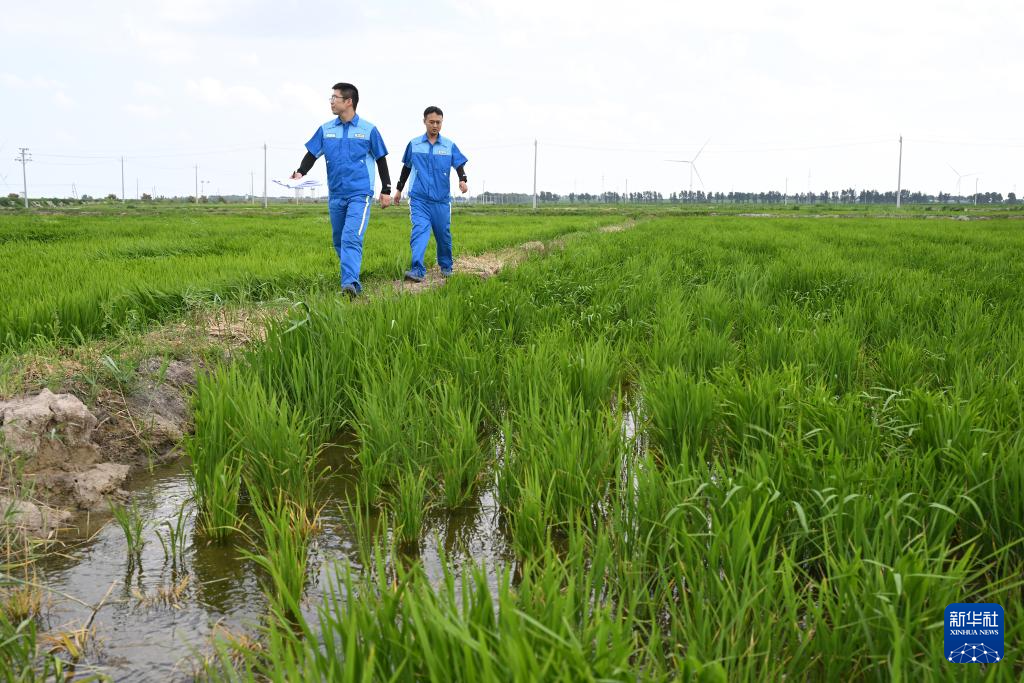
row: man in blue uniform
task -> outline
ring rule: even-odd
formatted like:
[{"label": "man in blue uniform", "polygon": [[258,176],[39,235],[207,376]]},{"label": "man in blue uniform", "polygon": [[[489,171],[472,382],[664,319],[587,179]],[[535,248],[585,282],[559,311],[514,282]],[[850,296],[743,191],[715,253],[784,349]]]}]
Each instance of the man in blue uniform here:
[{"label": "man in blue uniform", "polygon": [[444,277],[450,276],[453,265],[451,227],[450,170],[455,167],[459,180],[459,188],[462,193],[469,191],[464,167],[468,160],[450,139],[440,136],[444,113],[437,106],[429,106],[424,112],[425,134],[409,141],[403,156],[403,166],[394,197],[394,203],[399,203],[407,180],[409,185],[409,200],[411,223],[411,266],[404,279],[416,282],[422,281],[427,273],[423,261],[431,231],[435,238],[438,264]]},{"label": "man in blue uniform", "polygon": [[320,156],[326,157],[329,192],[329,214],[332,226],[333,245],[340,262],[342,291],[353,298],[361,293],[360,275],[363,241],[369,218],[375,183],[374,163],[381,178],[382,188],[379,199],[383,209],[391,204],[390,178],[386,160],[387,150],[380,134],[375,126],[356,114],[359,97],[356,87],[348,83],[336,83],[330,98],[331,111],[337,117],[322,125],[305,145],[307,152],[298,169],[291,177],[296,180],[306,175]]}]

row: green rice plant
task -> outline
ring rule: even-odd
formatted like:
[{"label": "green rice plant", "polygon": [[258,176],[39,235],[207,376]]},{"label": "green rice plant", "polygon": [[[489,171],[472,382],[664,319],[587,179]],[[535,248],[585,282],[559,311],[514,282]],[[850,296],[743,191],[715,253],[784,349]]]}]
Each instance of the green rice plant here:
[{"label": "green rice plant", "polygon": [[253,498],[253,511],[259,526],[261,548],[259,552],[243,551],[242,555],[264,570],[268,578],[264,591],[273,610],[282,619],[293,620],[301,618],[301,603],[304,590],[310,538],[319,525],[318,512],[311,514],[302,506],[289,500],[282,491],[274,495],[259,494]]},{"label": "green rice plant", "polygon": [[225,540],[239,526],[238,505],[242,487],[239,430],[242,420],[237,410],[238,404],[232,399],[252,387],[243,376],[240,366],[229,366],[216,369],[210,376],[199,376],[193,401],[193,410],[195,422],[194,434],[185,439],[185,449],[190,459],[192,476],[190,480],[199,513],[199,526],[210,539]]},{"label": "green rice plant", "polygon": [[[17,265],[0,274],[0,289],[9,303],[0,308],[0,343],[6,348],[26,348],[36,338],[76,344],[99,336],[132,333],[195,309],[198,304],[271,300],[277,297],[337,292],[337,261],[323,242],[324,214],[322,207],[235,207],[228,209],[191,206],[141,208],[129,221],[114,214],[79,215],[74,210],[45,217],[30,213],[4,216],[4,238],[0,245],[0,261]],[[516,218],[516,230],[510,230],[505,216],[472,213],[459,217],[460,249],[467,254],[481,253],[534,240],[547,240],[575,230],[591,230],[619,219],[612,215],[521,215]],[[393,256],[408,247],[407,217],[385,212],[374,218],[378,239],[367,243],[361,271],[367,283],[402,277]],[[53,233],[40,242],[40,228]]]},{"label": "green rice plant", "polygon": [[32,618],[17,620],[11,619],[5,610],[0,609],[0,676],[6,681],[35,681],[62,680],[71,673],[67,664],[58,656],[51,652],[40,653],[41,645],[36,620]]},{"label": "green rice plant", "polygon": [[430,483],[426,470],[415,473],[410,469],[404,469],[399,474],[394,489],[388,497],[388,506],[394,534],[399,546],[403,548],[411,548],[418,544],[422,536],[424,523],[430,508],[430,501],[428,495],[428,487]]},{"label": "green rice plant", "polygon": [[162,533],[159,527],[155,531],[164,553],[165,561],[175,564],[183,558],[187,548],[188,538],[186,525],[188,519],[185,512],[191,501],[183,501],[173,521],[166,520],[159,526],[165,529]]},{"label": "green rice plant", "polygon": [[907,424],[911,426],[910,441],[917,449],[947,449],[968,450],[977,436],[974,430],[978,418],[971,404],[964,401],[950,400],[941,394],[913,389],[900,404]]},{"label": "green rice plant", "polygon": [[316,470],[316,454],[311,445],[307,421],[300,413],[275,395],[268,395],[262,385],[256,383],[249,391],[234,398],[237,413],[241,416],[236,438],[243,482],[250,496],[266,496],[277,491],[285,492],[289,500],[311,513],[316,505],[316,489],[322,473]]},{"label": "green rice plant", "polygon": [[209,540],[224,542],[240,527],[242,521],[238,513],[238,506],[242,484],[242,462],[234,450],[226,456],[213,462],[207,468],[204,486],[206,491],[199,517],[200,528]]},{"label": "green rice plant", "polygon": [[554,510],[553,498],[550,491],[551,483],[544,484],[534,470],[521,473],[522,480],[516,482],[516,508],[512,510],[505,509],[511,543],[518,556],[526,558],[539,556],[551,543],[552,525],[558,521],[557,514]]},{"label": "green rice plant", "polygon": [[385,459],[373,459],[367,451],[360,451],[361,454],[365,454],[360,465],[357,489],[360,499],[366,505],[378,507],[386,504],[385,488],[395,480],[395,465]]},{"label": "green rice plant", "polygon": [[735,324],[735,300],[725,289],[714,284],[710,284],[697,290],[693,296],[694,314],[701,325],[718,334],[731,331]]},{"label": "green rice plant", "polygon": [[877,375],[877,384],[896,391],[907,390],[916,387],[927,386],[927,362],[924,351],[919,345],[902,338],[890,339],[877,355],[876,360],[878,368]]},{"label": "green rice plant", "polygon": [[798,352],[802,359],[801,364],[805,372],[825,382],[837,395],[848,391],[860,382],[860,346],[857,336],[843,324],[831,324],[810,331],[803,339]]},{"label": "green rice plant", "polygon": [[130,556],[139,556],[146,542],[144,534],[146,524],[143,515],[134,502],[129,506],[122,506],[112,501],[108,501],[113,518],[124,533],[127,549]]},{"label": "green rice plant", "polygon": [[882,437],[875,420],[871,403],[863,397],[846,394],[836,397],[820,383],[801,392],[797,413],[800,424],[799,430],[807,443],[827,444],[835,453],[868,457],[882,448]]},{"label": "green rice plant", "polygon": [[440,586],[432,587],[419,564],[400,571],[393,584],[378,586],[345,568],[332,580],[320,610],[317,641],[305,640],[282,628],[269,635],[269,656],[261,657],[241,651],[245,676],[268,677],[272,680],[381,680],[410,681],[442,678],[455,681],[622,679],[640,676],[646,680],[669,680],[671,671],[657,658],[660,640],[643,641],[644,625],[631,615],[630,605],[598,600],[606,561],[599,561],[595,570],[577,547],[564,562],[550,554],[526,570],[516,588],[507,570],[500,573],[495,588],[485,565],[475,563],[458,578],[446,567]]},{"label": "green rice plant", "polygon": [[775,320],[770,325],[765,325],[754,331],[747,338],[747,363],[749,367],[768,370],[777,370],[787,365],[794,365],[800,361],[801,354],[797,344],[797,330],[790,324],[779,324]]},{"label": "green rice plant", "polygon": [[[919,219],[751,220],[730,216],[660,216],[629,231],[575,241],[483,283],[469,278],[418,297],[389,297],[359,308],[312,300],[307,322],[246,357],[225,389],[261,384],[259,403],[291,407],[314,436],[350,424],[359,441],[360,480],[352,520],[361,562],[341,565],[318,608],[318,622],[268,623],[263,653],[236,652],[223,677],[263,679],[514,680],[951,680],[963,674],[943,666],[939,624],[946,601],[996,601],[1007,606],[1007,623],[1020,624],[1024,568],[1024,438],[1020,437],[1023,299],[1007,282],[1024,277],[1024,266],[1008,256],[1024,243],[1016,226],[983,226],[969,233]],[[423,520],[412,520],[437,482],[448,502],[492,479],[501,529],[515,560],[491,570],[462,555],[450,562],[439,549],[438,570],[399,550],[402,542],[421,541]],[[203,434],[228,453],[246,429],[276,433],[281,424],[254,406],[246,413],[265,416],[247,423],[226,410],[228,430]],[[639,424],[626,414],[619,386],[638,387]],[[479,444],[491,422],[498,426],[498,453],[492,458]],[[1015,680],[1016,670],[1008,666],[980,672],[993,680]],[[297,385],[309,380],[326,386],[307,393]],[[394,532],[389,539],[380,518],[391,515]],[[954,312],[937,316],[939,307],[955,299]],[[374,514],[383,500],[390,515]]]},{"label": "green rice plant", "polygon": [[[528,473],[540,483],[543,497],[541,508],[550,511],[549,524],[561,527],[577,520],[590,520],[600,513],[599,506],[610,489],[624,457],[629,450],[622,428],[622,413],[618,410],[584,410],[579,399],[556,402],[552,405],[542,400],[537,392],[531,392],[527,404],[506,416],[504,430],[506,448],[497,485],[498,501],[506,511],[519,510],[522,484],[526,482]],[[564,384],[560,391],[568,392]]]},{"label": "green rice plant", "polygon": [[[356,457],[364,473],[386,484],[404,467],[420,466],[430,460],[431,420],[426,413],[426,400],[415,374],[415,366],[411,363],[389,364],[388,370],[383,368],[384,360],[378,360],[380,375],[375,375],[358,389],[352,386],[353,426],[360,445]],[[367,489],[367,501],[375,498],[374,491]],[[407,350],[402,357],[413,358],[413,352]]]},{"label": "green rice plant", "polygon": [[607,405],[613,396],[619,391],[624,369],[624,364],[619,354],[610,343],[602,339],[576,347],[567,347],[566,352],[566,381],[572,396],[579,396],[583,406],[592,409],[599,409]]},{"label": "green rice plant", "polygon": [[688,329],[689,325],[688,318],[684,315],[662,318],[653,330],[651,339],[640,347],[646,349],[647,360],[646,365],[652,369],[657,370],[675,366],[701,378],[710,377],[712,370],[730,363],[737,357],[738,351],[730,338],[731,328],[718,333],[700,321],[692,331]]},{"label": "green rice plant", "polygon": [[447,384],[436,385],[431,394],[431,402],[435,409],[438,428],[434,441],[436,469],[443,484],[443,494],[446,507],[453,510],[475,497],[485,469],[491,460],[481,444],[479,431],[482,424],[482,406],[473,402],[470,394],[462,389],[462,384]]},{"label": "green rice plant", "polygon": [[696,468],[701,468],[712,447],[713,431],[720,418],[720,400],[714,385],[697,379],[674,368],[670,368],[663,373],[642,381],[643,400],[650,422],[648,429],[652,445],[665,463],[685,462]]},{"label": "green rice plant", "polygon": [[793,395],[797,393],[798,381],[795,368],[788,368],[780,372],[762,372],[749,377],[741,377],[733,371],[722,374],[719,380],[724,404],[724,421],[726,440],[734,451],[739,452],[751,448],[774,447],[787,432],[787,419],[792,406]]}]

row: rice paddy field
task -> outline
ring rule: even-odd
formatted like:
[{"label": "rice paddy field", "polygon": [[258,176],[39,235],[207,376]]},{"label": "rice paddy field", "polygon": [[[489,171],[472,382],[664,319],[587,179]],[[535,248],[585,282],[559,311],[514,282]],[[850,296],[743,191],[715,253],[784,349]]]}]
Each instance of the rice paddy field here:
[{"label": "rice paddy field", "polygon": [[[136,480],[134,500],[72,550],[38,561],[39,581],[82,602],[60,601],[51,610],[82,619],[111,587],[124,602],[93,616],[104,646],[81,658],[77,672],[139,680],[701,680],[1021,680],[1024,624],[1024,218],[958,221],[911,215],[776,216],[641,214],[628,230],[598,232],[627,216],[607,211],[552,215],[498,212],[465,215],[455,242],[472,251],[563,235],[560,244],[488,280],[457,274],[440,288],[411,296],[383,290],[357,304],[324,295],[270,323],[265,339],[199,377],[185,462]],[[20,218],[3,232],[51,237],[8,239],[0,248],[20,255],[12,271],[51,253],[50,282],[2,274],[4,339],[11,350],[41,334],[67,341],[116,333],[134,311],[151,324],[171,317],[194,296],[266,297],[277,291],[330,291],[336,261],[324,242],[325,216],[282,212],[254,229],[237,217],[161,216],[102,232],[91,219]],[[1005,609],[1005,658],[997,664],[951,665],[943,648],[944,607],[953,602],[999,603]],[[40,623],[0,617],[0,658],[11,678],[41,676],[66,666],[33,646]],[[399,277],[407,256],[405,215],[378,215],[366,242],[365,279]],[[133,258],[107,275],[85,276],[107,254],[141,253],[153,248],[167,253]]]},{"label": "rice paddy field", "polygon": [[[190,206],[145,208],[133,203],[126,209],[115,207],[36,214],[7,213],[0,216],[0,293],[0,352],[26,349],[35,341],[75,344],[100,336],[112,336],[137,331],[210,303],[263,301],[277,297],[301,297],[338,289],[337,258],[332,249],[326,206],[277,206],[268,211],[247,207],[222,209]],[[476,212],[456,217],[461,253],[477,253],[615,222],[606,212],[581,216],[538,216],[522,213],[511,221],[494,214]],[[408,265],[408,213],[404,206],[385,210],[373,207],[363,258],[363,279],[399,278]]]}]

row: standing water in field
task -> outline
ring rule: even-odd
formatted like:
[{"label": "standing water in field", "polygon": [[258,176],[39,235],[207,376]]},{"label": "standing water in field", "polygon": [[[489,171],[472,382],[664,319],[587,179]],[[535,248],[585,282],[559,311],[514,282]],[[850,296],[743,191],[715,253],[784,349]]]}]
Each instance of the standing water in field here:
[{"label": "standing water in field", "polygon": [[[188,473],[179,462],[136,477],[129,488],[135,508],[145,523],[142,552],[132,555],[123,531],[108,514],[77,518],[77,533],[65,536],[62,551],[47,554],[37,565],[39,582],[50,590],[42,608],[43,631],[55,634],[80,628],[90,620],[94,607],[102,604],[91,624],[94,632],[77,669],[80,675],[94,670],[117,679],[148,681],[191,680],[202,659],[212,654],[211,637],[231,635],[255,637],[269,610],[263,591],[264,573],[253,561],[241,558],[244,551],[260,552],[240,533],[223,545],[195,536],[195,510]],[[339,445],[325,450],[321,462],[335,470],[321,499],[320,531],[313,537],[303,604],[305,618],[315,624],[315,610],[339,562],[360,568],[360,558],[347,504],[357,492],[352,479],[352,447]],[[458,567],[462,557],[482,558],[495,565],[509,554],[497,527],[497,509],[490,491],[484,491],[458,509],[428,516],[419,543],[405,551],[420,559],[430,576],[441,577],[438,543],[444,550],[450,566]],[[180,529],[183,534],[176,551],[168,537]],[[371,528],[379,521],[376,512],[366,521]]]}]

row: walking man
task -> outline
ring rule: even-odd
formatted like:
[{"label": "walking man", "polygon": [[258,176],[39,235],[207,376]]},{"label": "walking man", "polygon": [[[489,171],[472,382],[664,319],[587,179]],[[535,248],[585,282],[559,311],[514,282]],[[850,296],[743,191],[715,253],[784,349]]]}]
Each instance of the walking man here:
[{"label": "walking man", "polygon": [[336,83],[330,98],[331,111],[337,117],[321,125],[305,145],[307,151],[298,168],[291,177],[296,180],[306,175],[320,156],[326,157],[329,192],[329,214],[332,227],[333,246],[339,258],[341,289],[352,299],[362,292],[360,280],[363,241],[370,214],[375,185],[374,162],[383,187],[379,198],[382,208],[387,208],[391,202],[390,178],[386,160],[387,150],[379,132],[374,125],[356,114],[359,98],[357,87],[348,83]]},{"label": "walking man", "polygon": [[429,106],[424,112],[425,134],[409,141],[403,156],[403,166],[393,200],[398,205],[407,180],[409,187],[409,203],[412,226],[410,243],[411,251],[411,267],[405,274],[406,281],[421,282],[425,277],[424,256],[431,232],[435,238],[438,264],[443,276],[450,276],[453,265],[452,240],[450,228],[451,216],[450,171],[455,168],[459,181],[459,189],[464,194],[468,189],[464,167],[468,160],[451,140],[440,135],[443,121],[443,111],[435,106]]}]

